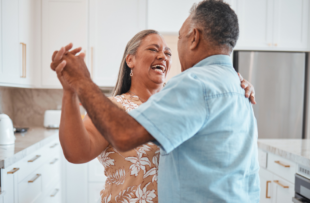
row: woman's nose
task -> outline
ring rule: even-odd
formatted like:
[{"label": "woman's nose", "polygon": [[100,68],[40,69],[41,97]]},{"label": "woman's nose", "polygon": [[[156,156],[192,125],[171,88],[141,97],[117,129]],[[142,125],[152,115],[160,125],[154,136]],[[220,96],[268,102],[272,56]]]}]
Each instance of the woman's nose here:
[{"label": "woman's nose", "polygon": [[158,57],[157,55],[158,59],[168,60],[167,59],[167,57],[165,53],[161,51],[159,52],[158,53]]}]

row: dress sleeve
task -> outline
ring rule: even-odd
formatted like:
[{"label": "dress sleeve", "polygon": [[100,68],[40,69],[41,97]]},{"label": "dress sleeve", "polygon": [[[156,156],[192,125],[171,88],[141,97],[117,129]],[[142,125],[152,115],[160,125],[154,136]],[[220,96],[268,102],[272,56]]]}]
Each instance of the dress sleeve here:
[{"label": "dress sleeve", "polygon": [[206,121],[207,117],[207,110],[204,99],[204,89],[201,81],[197,77],[197,76],[186,71],[171,79],[170,80],[162,91],[152,96],[148,101],[129,113],[139,123],[154,137],[164,151],[168,153],[193,136],[199,131]]}]

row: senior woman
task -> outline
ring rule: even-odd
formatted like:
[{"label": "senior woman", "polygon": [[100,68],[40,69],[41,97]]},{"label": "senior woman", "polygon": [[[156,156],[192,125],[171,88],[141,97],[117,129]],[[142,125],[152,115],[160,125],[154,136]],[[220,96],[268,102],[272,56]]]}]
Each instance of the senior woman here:
[{"label": "senior woman", "polygon": [[[104,167],[105,176],[107,177],[104,190],[101,191],[102,202],[158,202],[157,191],[157,173],[159,161],[159,148],[151,142],[124,153],[119,152],[108,143],[98,131],[88,116],[81,120],[79,111],[78,98],[76,94],[65,81],[59,73],[58,77],[62,84],[64,90],[62,108],[62,115],[59,132],[60,140],[63,150],[65,156],[68,161],[74,163],[85,163],[97,157],[100,162]],[[125,50],[121,64],[117,81],[111,100],[121,108],[128,112],[136,108],[162,89],[168,72],[171,66],[171,51],[167,46],[164,40],[156,30],[144,30],[135,35],[128,43]],[[246,96],[252,95],[254,90],[251,84],[244,80],[240,77],[241,81],[241,85],[246,91]],[[60,60],[63,54],[72,48],[72,44],[53,54],[52,61]],[[69,52],[75,54],[81,51],[81,47]],[[255,104],[254,95],[250,99]],[[82,52],[81,57],[86,57]]]}]

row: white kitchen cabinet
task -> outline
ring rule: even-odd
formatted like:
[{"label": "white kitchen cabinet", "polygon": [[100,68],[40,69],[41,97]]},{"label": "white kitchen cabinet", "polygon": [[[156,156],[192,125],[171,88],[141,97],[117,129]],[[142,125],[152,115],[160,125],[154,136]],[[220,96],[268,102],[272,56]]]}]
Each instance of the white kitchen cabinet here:
[{"label": "white kitchen cabinet", "polygon": [[274,175],[273,178],[273,192],[272,194],[274,198],[272,203],[290,203],[292,202],[292,198],[295,195],[294,184],[291,183],[281,178],[276,175]]},{"label": "white kitchen cabinet", "polygon": [[188,0],[184,1],[176,0],[168,0],[170,1],[162,0],[148,0],[148,14],[147,18],[148,20],[148,29],[154,29],[162,33],[177,34],[184,22],[190,14],[190,10],[194,3],[200,2],[200,0]]},{"label": "white kitchen cabinet", "polygon": [[101,198],[100,193],[104,188],[104,184],[100,183],[89,183],[88,186],[88,203],[101,203]]},{"label": "white kitchen cabinet", "polygon": [[120,0],[116,1],[112,0],[107,0],[103,1],[99,0],[90,0],[89,13],[89,33],[88,64],[93,80],[98,86],[115,86],[119,69],[126,45],[131,38],[140,31],[146,29],[146,11],[147,5],[145,0]]},{"label": "white kitchen cabinet", "polygon": [[297,47],[301,49],[306,49],[308,44],[309,36],[308,32],[309,26],[309,0],[293,0],[295,1],[287,0],[274,0],[274,19],[273,40],[274,46],[284,49],[288,49]]},{"label": "white kitchen cabinet", "polygon": [[299,0],[295,1],[285,0],[231,0],[236,7],[236,11],[239,20],[240,36],[237,45],[235,49],[240,50],[254,49],[258,50],[301,51],[309,50],[308,43],[309,38],[308,34],[309,26],[308,24],[309,20],[308,12],[309,12],[309,0]]},{"label": "white kitchen cabinet", "polygon": [[261,188],[260,195],[260,203],[272,203],[273,198],[274,200],[273,191],[273,174],[267,170],[262,168],[260,168],[260,173],[259,171],[260,179],[260,190]]},{"label": "white kitchen cabinet", "polygon": [[61,85],[57,77],[55,72],[50,69],[51,57],[54,51],[57,50],[71,42],[73,43],[74,47],[81,47],[85,50],[87,47],[88,21],[87,23],[88,15],[88,0],[72,0],[68,1],[54,0],[43,0],[42,3],[42,62],[41,66],[42,70],[41,75],[41,87],[50,88],[61,88]]},{"label": "white kitchen cabinet", "polygon": [[1,10],[0,14],[2,35],[0,39],[1,43],[0,60],[0,84],[6,86],[29,87],[35,86],[36,82],[34,77],[35,73],[35,68],[39,66],[40,56],[38,46],[40,43],[39,37],[40,15],[40,10],[39,8],[40,2],[35,0],[2,0]]}]

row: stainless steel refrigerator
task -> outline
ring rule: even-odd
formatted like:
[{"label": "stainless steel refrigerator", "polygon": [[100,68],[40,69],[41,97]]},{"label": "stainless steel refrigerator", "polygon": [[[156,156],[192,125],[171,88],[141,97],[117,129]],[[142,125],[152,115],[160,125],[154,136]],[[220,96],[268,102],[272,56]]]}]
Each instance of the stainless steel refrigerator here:
[{"label": "stainless steel refrigerator", "polygon": [[307,69],[306,66],[307,57],[306,53],[272,52],[235,51],[233,56],[235,69],[242,74],[242,76],[253,84],[256,92],[255,96],[257,104],[253,106],[254,112],[257,120],[258,128],[258,134],[259,138],[300,138],[298,139],[304,138],[305,102],[305,94]]}]

